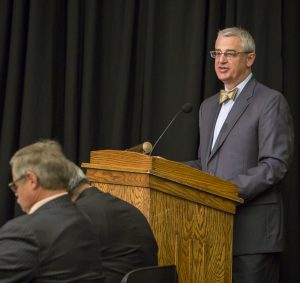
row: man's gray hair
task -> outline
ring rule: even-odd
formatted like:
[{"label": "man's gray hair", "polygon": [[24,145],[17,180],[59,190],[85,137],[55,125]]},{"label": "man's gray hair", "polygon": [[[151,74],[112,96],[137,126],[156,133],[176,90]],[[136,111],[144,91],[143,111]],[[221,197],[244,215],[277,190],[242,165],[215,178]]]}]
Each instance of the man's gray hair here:
[{"label": "man's gray hair", "polygon": [[51,140],[42,140],[37,142],[30,145],[24,147],[17,151],[12,157],[9,162],[11,166],[16,179],[24,175],[29,171],[35,173],[38,178],[40,185],[44,188],[52,190],[58,189],[67,188],[70,177],[70,172],[67,159],[64,155],[60,144],[55,141]]},{"label": "man's gray hair", "polygon": [[69,164],[71,173],[71,177],[69,181],[68,188],[68,192],[72,194],[73,193],[74,193],[79,186],[80,185],[84,183],[89,184],[89,181],[87,177],[81,168],[74,163],[70,161],[69,160]]},{"label": "man's gray hair", "polygon": [[248,52],[255,52],[255,42],[253,38],[250,33],[246,30],[240,27],[230,27],[232,28],[227,28],[219,31],[218,33],[218,37],[231,37],[235,36],[240,37],[242,41],[243,51]]}]

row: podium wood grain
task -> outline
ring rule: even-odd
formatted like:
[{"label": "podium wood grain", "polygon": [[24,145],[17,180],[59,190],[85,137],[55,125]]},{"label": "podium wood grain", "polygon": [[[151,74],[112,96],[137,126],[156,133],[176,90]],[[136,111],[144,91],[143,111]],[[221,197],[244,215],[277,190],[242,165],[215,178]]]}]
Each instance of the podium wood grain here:
[{"label": "podium wood grain", "polygon": [[100,189],[119,197],[131,203],[141,210],[148,220],[153,230],[159,246],[159,264],[176,264],[180,283],[208,283],[231,282],[232,274],[231,270],[232,256],[233,216],[235,212],[235,206],[242,201],[237,195],[236,187],[230,183],[180,163],[156,157],[152,157],[132,152],[122,151],[105,150],[91,152],[90,163],[82,163],[83,167],[87,168],[87,175],[91,182]]}]

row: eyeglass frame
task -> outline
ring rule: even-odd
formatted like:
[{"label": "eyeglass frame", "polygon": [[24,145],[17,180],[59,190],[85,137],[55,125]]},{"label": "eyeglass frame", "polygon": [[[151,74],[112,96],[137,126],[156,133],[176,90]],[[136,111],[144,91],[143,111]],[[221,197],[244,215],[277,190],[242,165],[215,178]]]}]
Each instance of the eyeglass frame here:
[{"label": "eyeglass frame", "polygon": [[219,50],[213,50],[209,52],[211,53],[210,54],[213,59],[214,59],[221,56],[222,54],[227,58],[234,58],[238,56],[240,54],[248,54],[253,52],[251,51],[241,51],[231,50],[227,50],[223,52]]},{"label": "eyeglass frame", "polygon": [[17,193],[16,192],[18,188],[19,187],[15,184],[28,176],[26,175],[28,174],[23,174],[25,175],[22,175],[14,181],[10,182],[8,185],[8,186],[13,193]]}]

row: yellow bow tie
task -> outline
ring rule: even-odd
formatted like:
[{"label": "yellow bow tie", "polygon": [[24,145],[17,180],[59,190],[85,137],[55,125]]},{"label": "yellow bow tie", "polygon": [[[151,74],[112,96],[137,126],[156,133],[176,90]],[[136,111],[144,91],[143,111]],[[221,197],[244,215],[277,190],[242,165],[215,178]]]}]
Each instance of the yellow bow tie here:
[{"label": "yellow bow tie", "polygon": [[228,100],[229,99],[230,99],[234,100],[238,91],[238,88],[236,88],[230,91],[222,90],[220,91],[219,102],[220,104]]}]

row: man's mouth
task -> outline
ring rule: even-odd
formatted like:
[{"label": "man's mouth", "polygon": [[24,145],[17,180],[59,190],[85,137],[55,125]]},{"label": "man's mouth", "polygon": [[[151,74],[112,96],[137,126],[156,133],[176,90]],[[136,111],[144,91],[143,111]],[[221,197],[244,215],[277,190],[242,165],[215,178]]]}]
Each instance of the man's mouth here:
[{"label": "man's mouth", "polygon": [[218,67],[218,69],[220,73],[224,73],[228,71],[230,69],[227,67]]}]

